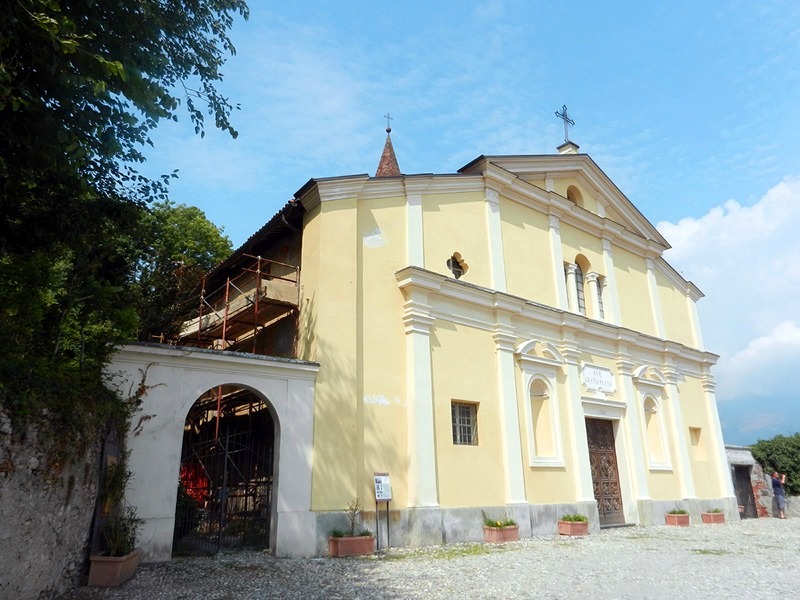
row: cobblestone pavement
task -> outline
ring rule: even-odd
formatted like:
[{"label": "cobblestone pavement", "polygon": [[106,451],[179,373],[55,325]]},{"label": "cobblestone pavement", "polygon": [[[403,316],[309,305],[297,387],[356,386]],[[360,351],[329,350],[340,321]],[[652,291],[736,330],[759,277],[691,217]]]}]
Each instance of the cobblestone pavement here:
[{"label": "cobblestone pavement", "polygon": [[660,527],[611,529],[582,538],[537,537],[503,545],[459,544],[421,549],[395,549],[371,557],[342,559],[276,559],[263,552],[223,553],[211,558],[178,558],[166,563],[141,565],[132,579],[118,589],[77,588],[61,600],[136,599],[201,600],[266,599],[375,599],[530,598],[705,599],[709,598],[784,599],[800,597],[800,520],[764,518],[720,525],[694,525],[688,528]]}]

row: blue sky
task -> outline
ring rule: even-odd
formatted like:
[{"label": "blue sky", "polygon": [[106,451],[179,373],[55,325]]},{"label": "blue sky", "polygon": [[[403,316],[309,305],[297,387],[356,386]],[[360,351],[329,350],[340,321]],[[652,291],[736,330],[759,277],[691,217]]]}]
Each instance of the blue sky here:
[{"label": "blue sky", "polygon": [[232,34],[238,53],[225,64],[222,90],[242,108],[232,116],[240,135],[236,141],[212,130],[201,140],[187,121],[161,123],[144,172],[153,175],[180,169],[171,194],[174,201],[199,206],[238,246],[284,204],[310,178],[375,172],[385,136],[383,114],[392,113],[392,138],[402,173],[453,172],[480,154],[540,154],[553,152],[563,137],[563,126],[553,113],[566,103],[576,123],[569,137],[588,153],[673,245],[665,258],[707,294],[699,303],[706,347],[722,356],[716,369],[718,402],[726,442],[740,444],[800,430],[800,406],[796,366],[800,358],[800,318],[796,315],[800,288],[800,178],[800,5],[795,1],[546,2],[528,1],[362,3],[349,1],[253,2],[249,22],[237,21]]}]

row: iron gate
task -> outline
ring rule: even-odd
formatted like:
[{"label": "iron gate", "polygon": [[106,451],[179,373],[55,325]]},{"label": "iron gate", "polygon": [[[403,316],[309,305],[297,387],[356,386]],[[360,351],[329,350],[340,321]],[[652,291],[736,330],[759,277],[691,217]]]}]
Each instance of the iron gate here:
[{"label": "iron gate", "polygon": [[273,437],[270,418],[266,424],[262,415],[255,414],[262,427],[241,429],[242,424],[253,425],[254,418],[243,419],[241,414],[221,418],[219,423],[212,427],[210,422],[201,427],[188,427],[184,437],[173,544],[173,554],[210,554],[225,548],[268,548],[269,542],[273,473]]}]

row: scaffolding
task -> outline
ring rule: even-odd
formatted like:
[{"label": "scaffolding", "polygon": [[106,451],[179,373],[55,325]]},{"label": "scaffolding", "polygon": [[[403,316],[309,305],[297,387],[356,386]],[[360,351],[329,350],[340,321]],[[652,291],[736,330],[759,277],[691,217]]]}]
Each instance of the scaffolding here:
[{"label": "scaffolding", "polygon": [[297,310],[299,302],[299,267],[258,256],[243,254],[247,261],[235,276],[226,278],[222,283],[211,291],[206,290],[207,280],[203,278],[197,315],[183,325],[179,339],[179,344],[220,350],[245,349],[250,341],[251,352],[256,352],[257,335],[260,331]]}]

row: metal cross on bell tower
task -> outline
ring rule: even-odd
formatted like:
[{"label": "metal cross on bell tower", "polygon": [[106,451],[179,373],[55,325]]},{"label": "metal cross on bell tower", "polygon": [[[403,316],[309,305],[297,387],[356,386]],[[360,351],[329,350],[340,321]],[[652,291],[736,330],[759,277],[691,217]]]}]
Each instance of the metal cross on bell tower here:
[{"label": "metal cross on bell tower", "polygon": [[575,124],[574,120],[569,117],[568,112],[566,105],[562,105],[562,111],[556,111],[555,114],[558,118],[562,119],[564,123],[564,141],[569,142],[568,128],[570,125],[574,126]]}]

